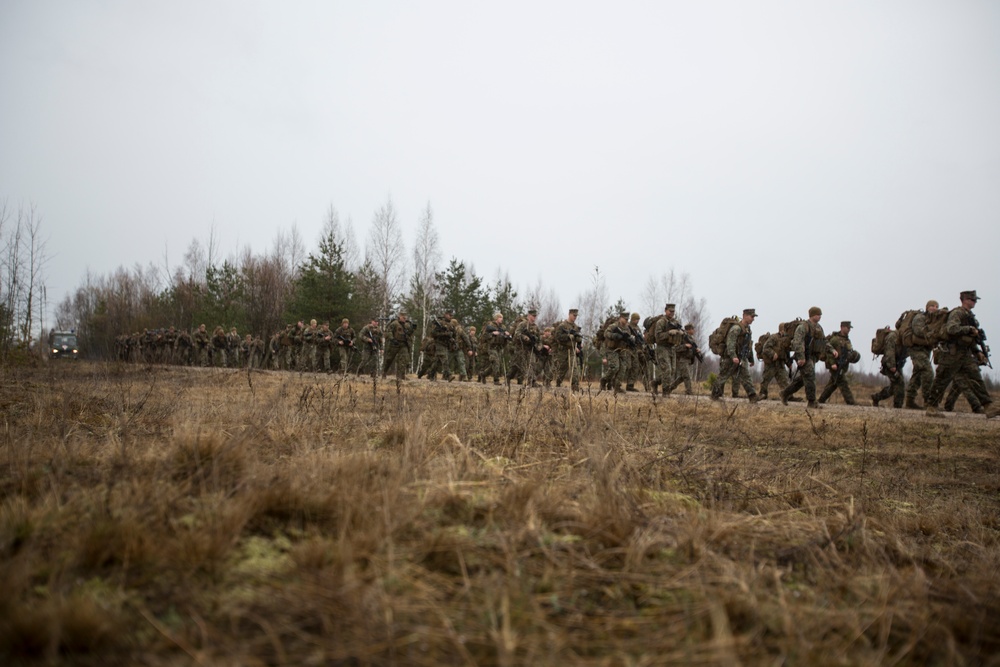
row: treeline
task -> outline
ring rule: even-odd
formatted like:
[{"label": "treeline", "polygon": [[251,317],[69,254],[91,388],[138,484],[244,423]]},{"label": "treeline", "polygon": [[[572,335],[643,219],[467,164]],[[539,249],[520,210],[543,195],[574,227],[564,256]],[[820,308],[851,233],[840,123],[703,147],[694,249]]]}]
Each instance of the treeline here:
[{"label": "treeline", "polygon": [[[350,222],[342,226],[336,209],[329,207],[316,246],[309,252],[295,228],[277,234],[269,251],[257,254],[246,248],[222,259],[214,232],[205,243],[196,239],[190,243],[180,265],[120,267],[106,276],[85,275],[80,286],[60,302],[56,310],[57,328],[76,329],[84,355],[111,357],[116,336],[172,326],[189,331],[204,323],[211,329],[218,325],[265,338],[292,322],[315,320],[336,326],[344,316],[359,325],[374,317],[386,320],[405,308],[422,338],[430,317],[448,308],[466,325],[479,326],[499,311],[511,319],[531,306],[538,309],[540,324],[553,323],[566,317],[560,297],[540,283],[521,292],[500,269],[491,280],[477,274],[472,264],[454,257],[442,265],[439,240],[429,203],[419,217],[411,254],[406,251],[399,218],[390,199],[374,213],[363,254],[359,250]],[[677,301],[682,319],[695,322],[700,334],[706,329],[705,303],[692,297],[689,277],[671,272],[645,285],[643,315],[661,312],[666,299]],[[596,268],[571,305],[580,309],[584,333],[592,333],[609,312],[629,306],[622,298],[612,305],[604,278]]]}]

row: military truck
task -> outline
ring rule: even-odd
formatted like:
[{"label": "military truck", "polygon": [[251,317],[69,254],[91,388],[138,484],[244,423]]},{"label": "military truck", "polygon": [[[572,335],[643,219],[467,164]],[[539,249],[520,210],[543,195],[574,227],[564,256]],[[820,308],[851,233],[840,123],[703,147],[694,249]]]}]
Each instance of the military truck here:
[{"label": "military truck", "polygon": [[74,359],[78,359],[78,343],[76,335],[74,331],[51,331],[49,335],[49,359],[56,359],[63,358]]}]

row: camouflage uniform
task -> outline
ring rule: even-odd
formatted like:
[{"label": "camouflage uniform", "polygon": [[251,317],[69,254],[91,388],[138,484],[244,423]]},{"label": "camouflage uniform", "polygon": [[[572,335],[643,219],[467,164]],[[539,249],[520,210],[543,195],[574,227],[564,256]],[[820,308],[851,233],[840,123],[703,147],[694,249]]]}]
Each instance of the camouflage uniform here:
[{"label": "camouflage uniform", "polygon": [[500,384],[501,378],[505,378],[504,361],[503,357],[506,346],[511,337],[502,323],[502,317],[496,317],[493,321],[486,325],[483,331],[483,343],[487,349],[488,363],[489,369],[484,368],[480,373],[480,381],[485,382],[486,375],[492,375],[494,384]]},{"label": "camouflage uniform", "polygon": [[[651,389],[651,385],[646,375],[646,363],[647,355],[645,343],[639,323],[640,317],[638,313],[632,313],[628,326],[636,346],[628,348],[627,354],[628,366],[626,373],[626,391],[636,391],[635,386],[637,380],[641,380],[645,390]],[[676,353],[675,355],[675,368],[676,366]]]},{"label": "camouflage uniform", "polygon": [[303,339],[303,370],[314,371],[318,370],[318,353],[317,340],[320,330],[317,326],[315,320],[312,320],[309,326],[305,328],[302,335]]},{"label": "camouflage uniform", "polygon": [[229,367],[240,368],[240,356],[241,340],[236,327],[232,327],[226,338],[227,342],[227,364]]},{"label": "camouflage uniform", "polygon": [[319,329],[314,335],[313,341],[316,352],[316,369],[322,372],[329,373],[333,372],[332,356],[333,350],[333,332],[330,330],[328,322],[324,322]]},{"label": "camouflage uniform", "polygon": [[227,336],[224,330],[221,326],[217,326],[213,332],[211,343],[211,349],[213,357],[213,365],[224,367],[226,366],[227,350],[228,345]]},{"label": "camouflage uniform", "polygon": [[436,375],[440,370],[441,365],[436,353],[437,344],[433,336],[425,336],[420,345],[421,358],[417,374],[417,378],[419,379],[425,376],[432,381],[436,380]]},{"label": "camouflage uniform", "polygon": [[685,395],[693,395],[691,368],[696,360],[701,361],[704,355],[698,347],[697,342],[691,334],[693,327],[686,327],[682,339],[681,344],[677,347],[675,375],[673,382],[665,388],[664,393],[668,395],[683,383],[685,387]]},{"label": "camouflage uniform", "polygon": [[911,324],[913,340],[908,350],[912,365],[911,378],[905,394],[905,407],[913,409],[920,409],[916,402],[917,391],[921,390],[925,405],[934,380],[934,372],[930,357],[933,345],[929,337],[926,310],[914,315]]},{"label": "camouflage uniform", "polygon": [[884,351],[881,362],[880,373],[886,376],[889,380],[890,384],[871,396],[873,405],[878,406],[879,401],[892,397],[894,408],[899,409],[903,408],[905,393],[905,382],[902,371],[906,361],[907,353],[900,339],[898,331],[892,329],[886,337]]},{"label": "camouflage uniform", "polygon": [[799,323],[793,335],[791,346],[795,356],[796,364],[802,362],[795,377],[781,393],[782,400],[785,404],[799,389],[804,387],[809,407],[818,407],[816,400],[815,365],[821,351],[825,349],[825,337],[821,324],[808,319]]},{"label": "camouflage uniform", "polygon": [[469,357],[467,363],[467,379],[472,381],[478,369],[479,362],[478,341],[475,327],[469,327],[467,331],[469,342]]},{"label": "camouflage uniform", "polygon": [[348,371],[351,353],[354,348],[354,341],[356,333],[347,320],[344,320],[341,325],[334,333],[334,348],[338,353],[340,373],[346,374]]},{"label": "camouflage uniform", "polygon": [[778,332],[767,337],[762,347],[761,360],[764,366],[759,393],[761,400],[768,398],[768,387],[772,380],[776,382],[780,390],[784,390],[788,386],[789,382],[787,367],[789,362],[790,340]]},{"label": "camouflage uniform", "polygon": [[[846,405],[855,405],[856,403],[849,385],[848,376],[850,363],[855,354],[853,347],[848,335],[843,334],[841,330],[831,334],[827,341],[826,348],[826,364],[830,371],[830,377],[828,382],[819,398],[819,403],[825,403],[836,390],[840,389]],[[832,355],[835,350],[839,354],[836,358]],[[834,365],[838,366],[835,370],[831,368]]]},{"label": "camouflage uniform", "polygon": [[457,318],[451,318],[448,325],[452,332],[452,338],[454,342],[449,351],[449,369],[461,381],[465,381],[468,376],[466,361],[469,352],[471,348],[471,343],[467,334]]},{"label": "camouflage uniform", "polygon": [[607,365],[601,380],[601,388],[613,389],[616,394],[622,391],[621,382],[626,378],[628,349],[630,342],[634,343],[633,335],[627,324],[627,314],[623,314],[617,321],[612,323],[604,332],[604,341],[606,353]]},{"label": "camouflage uniform", "polygon": [[529,310],[529,316],[522,320],[516,327],[513,335],[514,347],[514,354],[507,378],[508,382],[517,376],[519,384],[523,381],[530,386],[535,386],[536,382],[537,364],[536,354],[542,349],[541,333],[537,325],[534,321],[534,312]]},{"label": "camouflage uniform", "polygon": [[925,400],[931,413],[934,413],[949,383],[954,382],[958,391],[965,395],[974,412],[984,412],[991,417],[996,413],[992,408],[993,401],[985,391],[979,367],[980,356],[978,348],[978,342],[973,331],[981,332],[978,322],[970,308],[964,305],[966,299],[972,299],[973,303],[978,300],[975,291],[962,293],[963,305],[949,312],[946,325],[948,339],[930,392]]},{"label": "camouflage uniform", "polygon": [[570,384],[573,391],[579,390],[581,373],[578,355],[582,348],[582,335],[581,328],[575,323],[576,309],[570,311],[572,319],[563,320],[555,325],[553,329],[553,344],[552,351],[553,377],[558,388],[569,375]]},{"label": "camouflage uniform", "polygon": [[185,330],[181,330],[178,334],[174,347],[174,362],[186,366],[192,364],[192,352],[194,343],[190,333]]},{"label": "camouflage uniform", "polygon": [[386,334],[386,346],[382,373],[383,377],[388,373],[390,368],[395,368],[397,380],[404,380],[410,362],[412,338],[413,334],[413,324],[407,320],[405,312],[401,314],[388,324]]},{"label": "camouflage uniform", "polygon": [[445,313],[441,318],[432,318],[430,327],[431,335],[434,339],[434,353],[436,361],[436,368],[440,370],[444,381],[448,381],[451,377],[451,354],[452,348],[458,349],[454,331],[450,325],[450,313]]},{"label": "camouflage uniform", "polygon": [[[713,385],[711,397],[714,401],[721,398],[725,385],[730,378],[734,378],[743,387],[751,401],[757,401],[757,395],[749,374],[749,365],[754,363],[752,333],[749,325],[742,321],[731,326],[727,333],[725,345],[725,354],[720,357],[719,365],[720,371]],[[739,363],[734,363],[732,359],[738,359]]]},{"label": "camouflage uniform", "polygon": [[363,327],[360,332],[359,337],[361,344],[361,361],[358,370],[358,375],[367,374],[373,377],[377,374],[378,368],[378,354],[382,344],[382,333],[377,322],[373,319],[369,324]]},{"label": "camouflage uniform", "polygon": [[542,331],[541,338],[541,345],[536,354],[537,368],[536,376],[542,379],[546,387],[551,386],[552,374],[552,357],[553,331],[552,327],[547,327]]},{"label": "camouflage uniform", "polygon": [[656,386],[668,387],[674,382],[676,363],[676,347],[683,338],[683,330],[680,322],[665,313],[656,323],[654,329],[654,338],[656,345],[656,367],[658,376],[654,383],[654,393]]}]

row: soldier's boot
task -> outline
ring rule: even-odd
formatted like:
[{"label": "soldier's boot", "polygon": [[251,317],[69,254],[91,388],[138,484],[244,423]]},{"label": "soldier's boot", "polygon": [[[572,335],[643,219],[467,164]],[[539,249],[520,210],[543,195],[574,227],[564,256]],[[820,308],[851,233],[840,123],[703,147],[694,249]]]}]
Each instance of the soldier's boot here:
[{"label": "soldier's boot", "polygon": [[501,383],[499,378],[494,377],[493,384],[496,385],[500,385]]},{"label": "soldier's boot", "polygon": [[986,412],[985,408],[983,406],[979,405],[972,408],[972,412],[975,414],[985,414]]},{"label": "soldier's boot", "polygon": [[758,392],[759,399],[760,401],[764,401],[768,400],[768,394],[766,390],[765,390]]},{"label": "soldier's boot", "polygon": [[[946,412],[950,412],[954,411],[955,405],[955,401],[950,400],[946,400],[944,405],[944,409]],[[926,399],[925,402],[926,404]]]},{"label": "soldier's boot", "polygon": [[1000,416],[1000,405],[996,402],[991,402],[985,406],[985,414],[987,419],[991,419]]},{"label": "soldier's boot", "polygon": [[879,407],[880,398],[879,394],[875,393],[874,393],[872,394],[871,395],[871,401],[873,406],[875,407]]},{"label": "soldier's boot", "polygon": [[625,390],[628,392],[635,392],[639,391],[635,388],[634,384],[627,384]]},{"label": "soldier's boot", "polygon": [[916,410],[920,410],[924,408],[916,403],[915,397],[911,396],[906,398],[904,406],[907,409]]},{"label": "soldier's boot", "polygon": [[748,399],[751,404],[757,403],[761,400],[760,396],[755,393],[753,394],[748,395]]},{"label": "soldier's boot", "polygon": [[613,394],[617,394],[624,393],[620,384],[615,384],[613,387]]},{"label": "soldier's boot", "polygon": [[928,405],[925,409],[925,415],[929,417],[939,418],[943,418],[944,416],[936,407],[932,405]]},{"label": "soldier's boot", "polygon": [[821,409],[822,407],[818,402],[814,400],[815,401],[810,401],[807,403],[807,407],[814,409]]},{"label": "soldier's boot", "polygon": [[786,406],[788,405],[789,398],[787,394],[783,389],[780,395],[780,396],[782,404]]},{"label": "soldier's boot", "polygon": [[653,380],[651,383],[651,393],[655,396],[658,392],[658,387],[660,386],[661,382],[660,380]]}]

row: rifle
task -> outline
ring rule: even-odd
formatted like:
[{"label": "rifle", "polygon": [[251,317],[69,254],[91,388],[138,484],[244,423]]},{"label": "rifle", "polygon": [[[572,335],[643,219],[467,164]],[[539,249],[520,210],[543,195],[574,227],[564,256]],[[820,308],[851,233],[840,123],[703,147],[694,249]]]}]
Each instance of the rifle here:
[{"label": "rifle", "polygon": [[985,333],[980,326],[976,317],[970,312],[971,321],[971,325],[977,329],[978,335],[975,341],[975,346],[984,357],[986,366],[992,369],[992,365],[990,359],[990,349],[986,342],[987,338]]},{"label": "rifle", "polygon": [[353,347],[354,345],[353,340],[345,336],[344,334],[337,332],[335,335],[336,339],[344,343],[346,347]]}]

